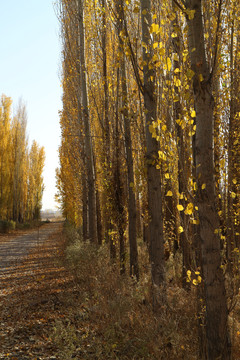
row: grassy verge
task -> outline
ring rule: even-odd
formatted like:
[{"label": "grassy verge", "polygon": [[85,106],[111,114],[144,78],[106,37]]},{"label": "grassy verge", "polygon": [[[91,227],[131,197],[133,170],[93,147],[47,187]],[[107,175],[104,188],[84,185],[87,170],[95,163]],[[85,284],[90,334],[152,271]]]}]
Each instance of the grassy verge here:
[{"label": "grassy verge", "polygon": [[107,245],[100,248],[88,243],[83,243],[74,229],[68,228],[66,232],[65,257],[65,266],[70,270],[74,277],[74,286],[79,295],[73,299],[69,295],[68,302],[74,301],[66,318],[56,321],[52,335],[52,340],[57,349],[57,355],[61,360],[78,359],[170,359],[197,359],[197,327],[195,303],[195,292],[187,293],[176,284],[168,285],[168,306],[162,308],[161,314],[156,317],[151,308],[151,297],[150,274],[147,265],[147,251],[143,244],[140,248],[141,267],[141,280],[137,283],[127,275],[119,276],[118,265],[110,263]]}]

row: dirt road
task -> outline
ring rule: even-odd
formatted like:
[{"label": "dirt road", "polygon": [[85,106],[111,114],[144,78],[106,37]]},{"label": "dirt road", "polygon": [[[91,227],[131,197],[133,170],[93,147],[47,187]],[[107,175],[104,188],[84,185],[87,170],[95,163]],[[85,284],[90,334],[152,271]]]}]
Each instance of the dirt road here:
[{"label": "dirt road", "polygon": [[24,235],[19,235],[15,237],[1,238],[0,245],[0,360],[11,360],[15,359],[22,360],[47,360],[51,359],[56,360],[63,360],[55,355],[55,348],[51,338],[56,321],[63,316],[66,316],[67,306],[61,299],[65,297],[65,293],[69,294],[74,287],[72,280],[68,275],[60,260],[61,256],[61,245],[64,240],[62,233],[62,223],[51,223],[41,226],[39,231],[34,231]]},{"label": "dirt road", "polygon": [[0,243],[0,277],[2,273],[6,274],[7,271],[11,269],[12,266],[15,266],[24,259],[32,248],[40,246],[48,239],[50,235],[57,232],[63,224],[59,222],[53,222],[51,223],[45,224],[39,228],[39,229],[24,235],[18,236],[10,240],[6,239],[7,240]]}]

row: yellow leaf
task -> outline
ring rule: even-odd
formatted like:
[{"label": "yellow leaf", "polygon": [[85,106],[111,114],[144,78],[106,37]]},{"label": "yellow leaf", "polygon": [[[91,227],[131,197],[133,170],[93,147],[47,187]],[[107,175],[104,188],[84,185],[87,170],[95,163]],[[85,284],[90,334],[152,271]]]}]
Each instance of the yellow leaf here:
[{"label": "yellow leaf", "polygon": [[197,219],[198,220],[194,219],[192,222],[193,224],[198,225],[199,224],[199,220]]},{"label": "yellow leaf", "polygon": [[187,207],[184,212],[186,215],[191,215],[192,214],[194,209],[194,205],[191,203],[190,202],[187,206]]},{"label": "yellow leaf", "polygon": [[167,70],[170,71],[172,66],[172,65],[171,61],[169,57],[167,57]]},{"label": "yellow leaf", "polygon": [[233,199],[236,198],[236,193],[235,192],[231,192],[231,196]]},{"label": "yellow leaf", "polygon": [[169,179],[170,178],[169,173],[166,173],[165,176],[166,179]]},{"label": "yellow leaf", "polygon": [[203,191],[206,187],[206,184],[202,184],[202,187],[201,187]]},{"label": "yellow leaf", "polygon": [[156,49],[158,46],[158,42],[154,42],[156,43],[153,43],[153,49]]},{"label": "yellow leaf", "polygon": [[169,190],[166,195],[167,196],[172,196],[173,195],[172,191]]},{"label": "yellow leaf", "polygon": [[162,160],[166,160],[166,158],[165,154],[161,151],[159,149],[158,154],[160,159]]},{"label": "yellow leaf", "polygon": [[194,19],[194,17],[196,10],[193,10],[187,9],[185,10],[188,16],[189,21],[190,20]]},{"label": "yellow leaf", "polygon": [[150,28],[150,33],[157,33],[159,30],[159,25],[154,23],[153,23]]},{"label": "yellow leaf", "polygon": [[180,233],[184,232],[183,227],[181,226],[179,226],[178,231]]},{"label": "yellow leaf", "polygon": [[177,208],[179,211],[183,211],[184,209],[184,208],[180,203],[179,205],[178,203]]},{"label": "yellow leaf", "polygon": [[196,287],[198,285],[198,281],[195,279],[194,278],[193,283]]},{"label": "yellow leaf", "polygon": [[232,180],[233,184],[237,184],[237,180],[235,179]]},{"label": "yellow leaf", "polygon": [[149,125],[149,132],[152,133],[154,132],[154,127],[151,123],[151,125]]},{"label": "yellow leaf", "polygon": [[180,87],[181,85],[181,83],[180,79],[174,79],[174,82],[176,87]]},{"label": "yellow leaf", "polygon": [[196,113],[195,110],[192,110],[191,114],[191,118],[192,116],[193,118],[196,117]]}]

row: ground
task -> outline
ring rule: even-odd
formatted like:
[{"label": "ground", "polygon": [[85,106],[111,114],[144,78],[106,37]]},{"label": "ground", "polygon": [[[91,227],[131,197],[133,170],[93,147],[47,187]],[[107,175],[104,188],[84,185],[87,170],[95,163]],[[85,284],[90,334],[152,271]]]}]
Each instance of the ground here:
[{"label": "ground", "polygon": [[[17,359],[22,360],[29,359],[33,360],[56,359],[55,354],[56,352],[51,340],[50,335],[54,324],[56,320],[64,317],[67,310],[66,304],[64,304],[64,309],[61,305],[61,298],[65,291],[74,290],[71,285],[72,279],[65,269],[60,264],[61,255],[60,251],[62,238],[62,224],[48,224],[48,230],[51,235],[40,244],[35,244],[26,258],[20,262],[14,263],[6,270],[1,273],[0,304],[0,359]],[[13,239],[14,235],[10,237],[5,237],[4,243],[8,242]],[[18,237],[22,235],[18,233]]]}]

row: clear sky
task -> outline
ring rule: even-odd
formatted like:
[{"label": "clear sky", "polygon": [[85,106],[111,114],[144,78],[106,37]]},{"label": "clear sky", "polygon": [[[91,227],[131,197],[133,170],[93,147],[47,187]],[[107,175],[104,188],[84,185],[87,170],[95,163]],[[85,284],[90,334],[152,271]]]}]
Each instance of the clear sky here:
[{"label": "clear sky", "polygon": [[43,199],[43,209],[54,208],[56,205],[54,201],[54,194],[56,193],[55,182],[55,168],[58,167],[58,155],[57,151],[60,144],[60,131],[58,111],[61,109],[61,86],[60,88],[61,48],[59,34],[59,24],[55,12],[52,0],[0,0],[0,95],[3,93],[12,98],[16,107],[20,96],[27,106],[28,120],[28,127],[29,144],[34,139],[45,148],[46,158],[44,173],[44,179],[45,189]]}]

